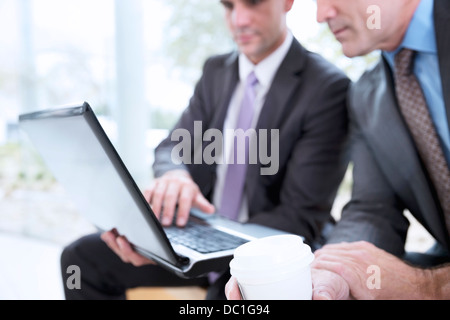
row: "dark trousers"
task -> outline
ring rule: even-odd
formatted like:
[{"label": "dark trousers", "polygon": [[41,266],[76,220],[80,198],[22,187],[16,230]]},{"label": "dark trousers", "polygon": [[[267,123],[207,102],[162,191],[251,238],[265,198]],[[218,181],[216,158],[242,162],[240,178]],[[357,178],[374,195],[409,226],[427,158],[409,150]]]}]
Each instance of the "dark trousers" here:
[{"label": "dark trousers", "polygon": [[[97,233],[83,237],[64,248],[61,257],[61,269],[65,298],[69,300],[122,300],[126,298],[126,290],[138,287],[153,287],[162,286],[166,287],[183,286],[199,286],[208,288],[206,299],[215,300],[219,300],[226,299],[225,292],[225,285],[230,277],[229,272],[225,272],[216,282],[211,285],[206,277],[191,279],[183,279],[157,265],[150,265],[139,267],[135,267],[131,264],[123,262],[100,238],[100,233]],[[69,288],[66,281],[72,276],[72,272],[68,272],[68,268],[73,265],[78,266],[81,277],[81,289]]]}]

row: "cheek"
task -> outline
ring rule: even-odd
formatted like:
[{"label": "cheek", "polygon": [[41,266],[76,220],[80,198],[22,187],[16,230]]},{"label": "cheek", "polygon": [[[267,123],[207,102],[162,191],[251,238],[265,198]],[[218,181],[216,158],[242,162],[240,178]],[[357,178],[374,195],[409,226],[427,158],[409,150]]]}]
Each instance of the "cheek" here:
[{"label": "cheek", "polygon": [[264,36],[265,37],[267,42],[271,42],[275,41],[279,38],[282,33],[284,26],[283,22],[279,19],[276,19],[272,17],[270,17],[260,22],[259,24],[261,32]]},{"label": "cheek", "polygon": [[376,41],[377,34],[379,34],[379,30],[373,30],[368,27],[366,21],[361,21],[357,29],[355,29],[354,36],[354,41],[359,45],[363,47],[365,47],[369,46]]},{"label": "cheek", "polygon": [[355,57],[364,54],[368,48],[367,35],[363,32],[353,30],[341,43],[344,54],[348,57]]},{"label": "cheek", "polygon": [[233,26],[232,21],[231,13],[226,13],[225,16],[225,21],[227,26],[229,30],[232,30],[233,27],[231,26]]},{"label": "cheek", "polygon": [[382,29],[370,29],[366,28],[359,36],[359,40],[361,44],[365,51],[364,54],[367,54],[374,50],[377,50],[383,42],[383,40],[385,37],[386,31]]}]

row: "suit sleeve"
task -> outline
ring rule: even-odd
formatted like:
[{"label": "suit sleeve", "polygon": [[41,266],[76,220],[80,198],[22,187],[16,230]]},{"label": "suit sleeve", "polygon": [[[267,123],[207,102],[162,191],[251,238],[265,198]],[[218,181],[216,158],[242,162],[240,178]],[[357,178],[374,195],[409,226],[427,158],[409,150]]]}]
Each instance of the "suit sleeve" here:
[{"label": "suit sleeve", "polygon": [[378,164],[373,155],[373,151],[364,136],[364,130],[360,126],[355,112],[350,112],[351,129],[353,176],[353,188],[351,201],[345,206],[340,220],[334,229],[329,239],[329,243],[349,242],[362,240],[370,242],[383,249],[396,255],[403,255],[407,231],[409,224],[407,218],[403,215],[404,205],[396,195]]}]

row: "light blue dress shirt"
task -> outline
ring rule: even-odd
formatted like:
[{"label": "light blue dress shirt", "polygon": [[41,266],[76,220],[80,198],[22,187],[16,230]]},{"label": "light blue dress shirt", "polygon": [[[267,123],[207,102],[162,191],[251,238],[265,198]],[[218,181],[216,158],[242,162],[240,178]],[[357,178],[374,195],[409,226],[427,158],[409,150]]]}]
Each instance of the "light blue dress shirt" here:
[{"label": "light blue dress shirt", "polygon": [[392,68],[393,67],[395,54],[403,48],[407,48],[417,51],[414,66],[414,72],[421,86],[433,121],[442,145],[447,162],[450,164],[450,133],[447,120],[445,104],[443,98],[441,77],[440,74],[435,33],[433,12],[434,0],[422,0],[419,5],[408,28],[402,43],[397,49],[391,52],[384,51],[383,54]]}]

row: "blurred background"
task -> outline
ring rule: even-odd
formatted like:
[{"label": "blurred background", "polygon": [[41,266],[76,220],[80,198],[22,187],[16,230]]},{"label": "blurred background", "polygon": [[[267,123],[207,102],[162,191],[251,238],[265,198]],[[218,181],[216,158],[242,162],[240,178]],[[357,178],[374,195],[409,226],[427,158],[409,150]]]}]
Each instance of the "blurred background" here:
[{"label": "blurred background", "polygon": [[[94,227],[82,218],[66,192],[56,181],[17,124],[18,114],[84,101],[89,103],[139,186],[144,189],[152,180],[153,149],[164,137],[187,105],[195,84],[200,75],[203,62],[208,56],[233,50],[234,46],[224,23],[222,7],[218,1],[200,0],[0,0],[0,299],[63,299],[60,280],[59,255],[63,246],[83,235],[95,231]],[[289,27],[306,48],[319,53],[342,69],[355,80],[378,59],[379,52],[351,60],[342,55],[340,47],[326,26],[317,24],[315,17],[315,0],[297,0],[288,16]],[[351,186],[351,175],[349,171],[341,187],[333,213],[338,218],[342,207],[348,199]],[[427,248],[429,241],[425,232],[417,227],[418,232],[410,243],[411,248],[421,250]]]}]

